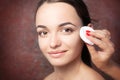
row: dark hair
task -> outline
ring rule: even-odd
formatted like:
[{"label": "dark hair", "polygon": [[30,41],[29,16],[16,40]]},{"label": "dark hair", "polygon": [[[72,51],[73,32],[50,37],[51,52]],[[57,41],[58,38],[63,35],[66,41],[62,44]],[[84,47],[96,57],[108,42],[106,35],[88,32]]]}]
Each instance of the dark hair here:
[{"label": "dark hair", "polygon": [[[83,0],[40,0],[40,2],[38,4],[36,12],[37,12],[38,8],[45,2],[49,3],[62,2],[69,4],[74,7],[78,15],[82,20],[84,26],[87,26],[90,22],[91,24],[91,21],[87,7],[84,3]],[[82,53],[82,58],[83,62],[84,62],[88,65],[90,66],[90,63],[91,61],[89,52],[85,44],[84,45]]]}]

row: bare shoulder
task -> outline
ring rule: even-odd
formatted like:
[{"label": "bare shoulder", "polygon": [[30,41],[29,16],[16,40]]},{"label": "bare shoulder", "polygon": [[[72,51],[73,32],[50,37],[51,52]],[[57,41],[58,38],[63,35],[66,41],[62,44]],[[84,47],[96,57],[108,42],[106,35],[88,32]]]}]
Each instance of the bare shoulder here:
[{"label": "bare shoulder", "polygon": [[[87,66],[84,66],[83,71],[83,73],[85,80],[105,80],[100,74],[91,68]],[[86,77],[85,78],[85,76],[86,76]]]},{"label": "bare shoulder", "polygon": [[99,73],[92,69],[91,69],[89,73],[90,73],[89,79],[90,78],[89,80],[105,80]]},{"label": "bare shoulder", "polygon": [[53,80],[54,74],[52,73],[50,74],[43,79],[45,80]]}]

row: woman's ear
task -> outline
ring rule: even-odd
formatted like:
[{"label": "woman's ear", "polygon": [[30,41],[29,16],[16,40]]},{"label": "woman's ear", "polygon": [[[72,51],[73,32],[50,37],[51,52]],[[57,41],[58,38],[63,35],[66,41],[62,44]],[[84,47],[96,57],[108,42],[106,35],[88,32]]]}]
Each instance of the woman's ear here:
[{"label": "woman's ear", "polygon": [[91,23],[90,22],[87,26],[91,27],[92,28],[93,28],[93,24]]}]

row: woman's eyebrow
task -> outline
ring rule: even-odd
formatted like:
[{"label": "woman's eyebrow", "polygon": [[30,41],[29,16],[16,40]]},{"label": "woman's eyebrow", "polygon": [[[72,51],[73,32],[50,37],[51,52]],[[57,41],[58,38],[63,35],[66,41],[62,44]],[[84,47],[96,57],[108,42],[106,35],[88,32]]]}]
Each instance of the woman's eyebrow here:
[{"label": "woman's eyebrow", "polygon": [[38,25],[37,28],[48,28],[46,26],[42,25]]},{"label": "woman's eyebrow", "polygon": [[[67,25],[73,25],[74,27],[78,27],[76,25],[70,22],[65,22],[58,25],[58,27],[61,27]],[[47,27],[43,25],[39,25],[35,28],[47,28]]]},{"label": "woman's eyebrow", "polygon": [[61,27],[67,25],[72,25],[76,27],[78,27],[76,25],[70,22],[64,22],[66,23],[62,23],[57,26]]}]

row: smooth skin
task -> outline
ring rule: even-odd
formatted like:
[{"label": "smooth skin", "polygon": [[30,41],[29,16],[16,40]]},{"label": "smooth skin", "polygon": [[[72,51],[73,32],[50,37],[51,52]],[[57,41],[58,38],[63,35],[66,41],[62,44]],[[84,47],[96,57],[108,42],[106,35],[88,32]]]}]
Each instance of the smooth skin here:
[{"label": "smooth skin", "polygon": [[75,10],[71,5],[64,3],[61,2],[57,3],[44,3],[38,10],[36,16],[36,24],[38,35],[38,40],[40,48],[44,55],[48,60],[54,68],[54,72],[52,73],[47,77],[43,80],[104,80],[101,75],[83,63],[80,57],[83,45],[83,41],[80,39],[79,34],[80,27],[83,26],[81,19],[80,19]]}]

